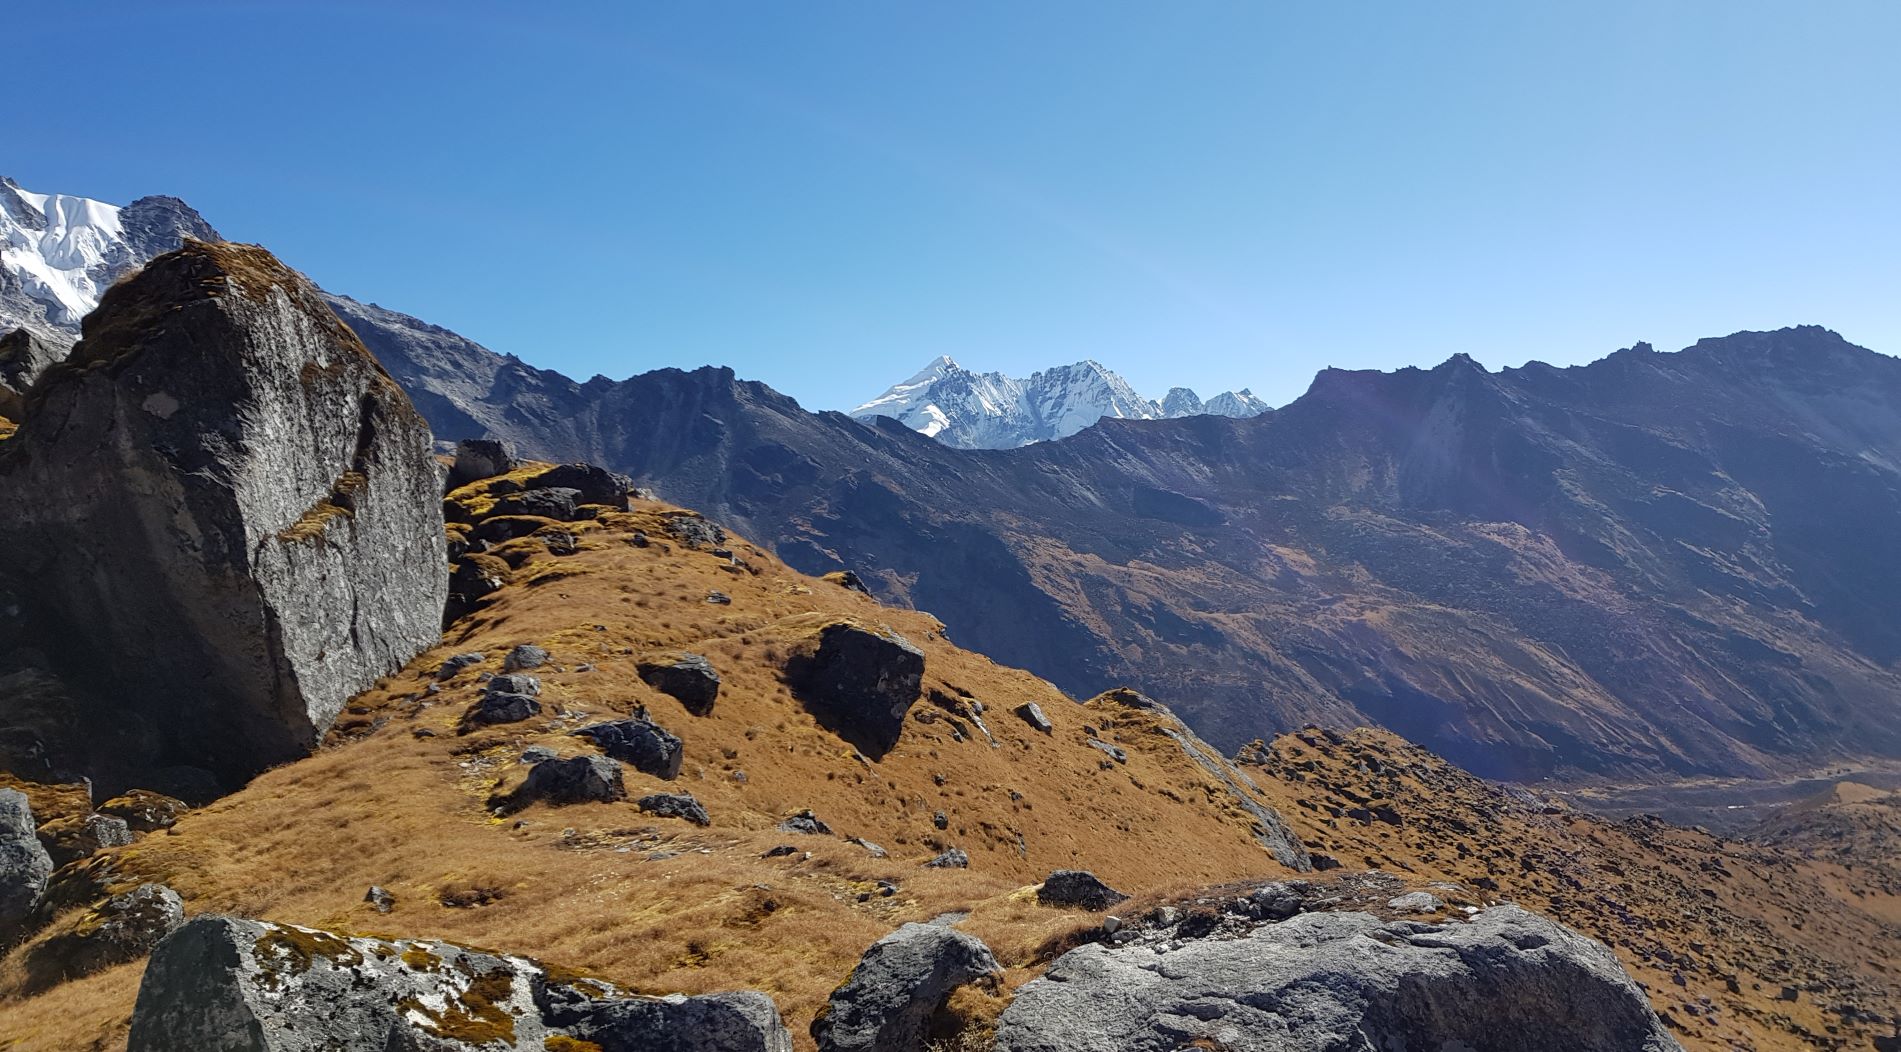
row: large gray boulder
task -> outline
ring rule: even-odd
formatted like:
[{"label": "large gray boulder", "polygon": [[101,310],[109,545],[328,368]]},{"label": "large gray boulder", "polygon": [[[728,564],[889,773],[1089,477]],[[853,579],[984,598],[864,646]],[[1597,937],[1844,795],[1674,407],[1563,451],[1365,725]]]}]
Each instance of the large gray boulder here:
[{"label": "large gray boulder", "polygon": [[826,1008],[814,1022],[811,1030],[821,1052],[913,1052],[924,1047],[930,1019],[954,989],[1002,971],[991,951],[979,939],[943,926],[909,923],[871,945],[846,981],[832,995]]},{"label": "large gray boulder", "polygon": [[10,510],[0,529],[0,552],[23,589],[38,635],[62,672],[90,683],[92,694],[160,728],[165,762],[205,768],[229,785],[311,749],[351,697],[437,642],[446,590],[446,546],[430,430],[402,392],[305,279],[256,246],[190,242],[112,288],[85,321],[83,338],[67,360],[47,370],[33,388],[20,432],[0,449],[0,495]]},{"label": "large gray boulder", "polygon": [[350,938],[312,929],[226,917],[197,917],[163,942],[148,962],[131,1024],[128,1052],[379,1052],[426,1049],[430,1052],[537,1052],[589,1042],[606,1052],[791,1052],[791,1039],[770,1000],[755,992],[660,998],[626,996],[604,982],[554,978],[532,959],[477,951],[443,942]]},{"label": "large gray boulder", "polygon": [[1639,990],[1606,947],[1515,906],[1497,906],[1455,923],[1384,922],[1366,913],[1312,913],[1257,927],[1238,938],[1176,940],[1167,931],[1122,947],[1088,944],[1060,957],[1044,976],[1024,986],[999,1021],[997,1052],[1093,1052],[1100,1049],[1154,1052],[1190,1047],[1274,1050],[1278,1052],[1367,1052],[1378,1049],[1469,1049],[1478,1052],[1681,1052]]},{"label": "large gray boulder", "polygon": [[27,918],[38,905],[45,892],[54,867],[50,856],[38,837],[35,819],[28,798],[16,789],[0,789],[0,937]]},{"label": "large gray boulder", "polygon": [[787,662],[786,679],[797,696],[820,723],[873,758],[881,757],[897,743],[908,708],[919,698],[925,664],[924,653],[889,626],[864,624],[852,619],[841,619],[818,625]]}]

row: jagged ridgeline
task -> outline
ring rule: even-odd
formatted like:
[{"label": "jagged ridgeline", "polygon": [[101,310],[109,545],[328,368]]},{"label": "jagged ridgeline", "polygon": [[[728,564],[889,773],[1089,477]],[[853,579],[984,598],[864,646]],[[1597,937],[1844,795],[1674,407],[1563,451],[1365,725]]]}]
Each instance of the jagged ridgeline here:
[{"label": "jagged ridgeline", "polygon": [[22,402],[18,432],[0,447],[0,495],[9,511],[0,528],[0,586],[6,589],[7,766],[39,776],[93,778],[103,790],[138,785],[198,799],[237,786],[257,771],[307,753],[352,696],[436,642],[446,588],[439,477],[428,427],[399,388],[303,278],[257,247],[191,242],[109,289],[69,357],[45,369]]}]

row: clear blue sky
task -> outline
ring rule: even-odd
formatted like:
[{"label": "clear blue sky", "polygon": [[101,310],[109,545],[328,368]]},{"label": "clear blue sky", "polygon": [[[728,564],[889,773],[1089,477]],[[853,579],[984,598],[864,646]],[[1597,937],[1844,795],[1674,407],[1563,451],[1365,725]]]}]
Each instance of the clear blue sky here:
[{"label": "clear blue sky", "polygon": [[327,287],[422,316],[506,352],[580,376],[724,362],[820,408],[849,406],[945,352],[973,367],[1022,371],[1094,356],[1155,397],[1171,385],[1249,387],[1278,404],[1301,392],[1317,368],[1431,364],[1462,350],[1491,366],[1585,361],[1642,338],[1671,350],[1704,335],[1813,321],[1892,354],[1901,342],[1901,3],[1871,2],[1149,2],[369,3],[76,3],[11,21],[1,169],[29,188],[123,201],[152,192],[186,197],[230,237],[264,243]]}]

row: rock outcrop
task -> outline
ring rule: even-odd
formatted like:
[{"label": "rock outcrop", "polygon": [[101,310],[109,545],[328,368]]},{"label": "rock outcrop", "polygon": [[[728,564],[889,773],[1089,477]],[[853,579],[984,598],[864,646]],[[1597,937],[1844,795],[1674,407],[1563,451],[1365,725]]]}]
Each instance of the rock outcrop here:
[{"label": "rock outcrop", "polygon": [[1253,928],[1238,938],[1201,938],[1187,933],[1187,923],[1140,933],[1127,945],[1087,944],[1060,957],[1044,976],[1025,985],[998,1022],[997,1052],[1081,1052],[1102,1049],[1154,1052],[1184,1048],[1269,1048],[1291,1052],[1340,1052],[1356,1048],[1483,1049],[1492,1052],[1537,1052],[1557,1048],[1588,1052],[1676,1052],[1680,1049],[1608,948],[1515,906],[1496,906],[1465,920],[1441,925],[1407,921],[1385,922],[1367,913],[1308,913]]},{"label": "rock outcrop", "polygon": [[703,655],[685,652],[668,652],[645,655],[635,666],[641,679],[654,688],[676,699],[692,714],[702,716],[709,714],[717,699],[721,683],[720,675]]},{"label": "rock outcrop", "polygon": [[791,1039],[769,998],[752,992],[661,998],[631,997],[597,980],[557,978],[532,959],[483,952],[440,942],[351,938],[317,930],[220,916],[197,917],[162,943],[147,966],[131,1025],[129,1052],[243,1049],[249,1052],[388,1052],[394,1048],[449,1052],[506,1049],[515,1052],[596,1048],[613,1052],[791,1052]]},{"label": "rock outcrop", "polygon": [[832,995],[825,1010],[813,1023],[812,1032],[821,1052],[912,1052],[925,1047],[929,1020],[955,988],[1001,973],[1001,967],[987,946],[976,938],[943,926],[909,923],[871,945],[848,978]]},{"label": "rock outcrop", "polygon": [[64,357],[67,347],[50,342],[43,336],[21,327],[0,337],[0,416],[16,421],[23,418],[26,393],[45,370]]},{"label": "rock outcrop", "polygon": [[29,916],[40,901],[54,868],[52,860],[37,836],[35,819],[29,802],[24,794],[12,789],[0,789],[0,936]]},{"label": "rock outcrop", "polygon": [[903,636],[885,626],[875,626],[839,618],[816,625],[787,664],[786,677],[793,690],[819,722],[875,759],[897,743],[906,713],[919,696],[925,662],[923,653]]},{"label": "rock outcrop", "polygon": [[644,716],[636,716],[628,719],[594,724],[575,730],[574,734],[589,739],[610,757],[626,763],[643,773],[669,781],[679,775],[684,752],[681,739]]},{"label": "rock outcrop", "polygon": [[1037,901],[1044,905],[1060,907],[1073,907],[1091,911],[1102,911],[1128,899],[1129,896],[1111,887],[1090,872],[1078,870],[1059,870],[1051,873],[1037,891]]},{"label": "rock outcrop", "polygon": [[446,589],[438,475],[427,426],[398,387],[302,277],[258,247],[191,242],[112,288],[85,322],[83,339],[66,361],[47,370],[31,392],[20,431],[0,455],[0,492],[14,512],[0,530],[6,565],[24,594],[38,642],[62,674],[84,684],[100,705],[149,722],[159,739],[160,763],[204,768],[227,786],[310,750],[351,696],[436,642]]},{"label": "rock outcrop", "polygon": [[162,884],[146,883],[112,896],[85,912],[44,941],[32,947],[26,958],[29,988],[39,989],[143,956],[185,923],[184,903],[174,890]]}]

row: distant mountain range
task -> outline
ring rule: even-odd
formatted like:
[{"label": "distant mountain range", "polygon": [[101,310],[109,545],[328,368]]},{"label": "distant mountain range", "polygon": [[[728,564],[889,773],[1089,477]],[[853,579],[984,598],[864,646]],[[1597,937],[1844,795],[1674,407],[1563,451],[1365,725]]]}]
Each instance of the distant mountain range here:
[{"label": "distant mountain range", "polygon": [[1271,408],[1247,390],[1225,392],[1204,402],[1190,388],[1174,387],[1160,402],[1142,397],[1121,376],[1092,360],[1037,372],[1027,379],[1012,378],[999,372],[974,373],[943,355],[913,376],[851,411],[851,416],[864,421],[887,416],[950,446],[971,449],[1001,449],[1070,436],[1103,419],[1168,419],[1207,414],[1240,418],[1259,414]]},{"label": "distant mountain range", "polygon": [[[1888,542],[1901,530],[1901,363],[1815,326],[1733,335],[1667,355],[1640,344],[1583,367],[1488,370],[1462,355],[1431,369],[1322,372],[1299,400],[1251,418],[1140,419],[1143,400],[1083,366],[1041,386],[1076,397],[1027,400],[1041,422],[1076,422],[1097,406],[1128,409],[1066,438],[999,452],[963,450],[917,433],[916,422],[808,412],[788,397],[718,367],[579,382],[377,305],[331,295],[330,304],[406,388],[441,440],[490,434],[537,458],[607,464],[758,539],[803,572],[855,568],[884,600],[930,610],[962,644],[1046,677],[1079,697],[1125,682],[1168,702],[1223,748],[1306,723],[1385,726],[1491,777],[1752,775],[1845,758],[1901,756],[1901,545]],[[111,241],[35,256],[97,286],[118,263]],[[71,331],[71,304],[57,297],[1,319]],[[54,286],[8,249],[0,279],[10,291]],[[165,207],[177,231],[204,222],[180,204]]]}]

